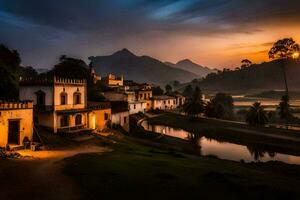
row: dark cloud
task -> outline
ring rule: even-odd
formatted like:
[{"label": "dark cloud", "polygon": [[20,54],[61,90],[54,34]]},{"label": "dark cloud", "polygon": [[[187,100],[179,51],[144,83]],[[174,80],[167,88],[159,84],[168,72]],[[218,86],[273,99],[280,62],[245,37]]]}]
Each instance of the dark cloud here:
[{"label": "dark cloud", "polygon": [[281,23],[296,24],[300,18],[300,0],[265,0],[261,1],[249,0],[62,0],[58,1],[50,0],[0,0],[0,41],[19,49],[24,57],[25,64],[42,65],[52,65],[56,58],[62,53],[66,53],[84,57],[85,56],[108,52],[113,49],[120,48],[124,45],[133,44],[133,46],[142,46],[137,43],[141,41],[150,43],[157,38],[168,37],[184,34],[196,36],[218,36],[230,33],[252,34],[261,31],[262,27]]}]

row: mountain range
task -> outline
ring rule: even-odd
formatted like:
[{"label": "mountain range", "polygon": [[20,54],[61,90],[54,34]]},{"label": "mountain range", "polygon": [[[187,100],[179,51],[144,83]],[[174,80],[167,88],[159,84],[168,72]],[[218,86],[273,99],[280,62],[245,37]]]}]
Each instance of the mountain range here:
[{"label": "mountain range", "polygon": [[[282,63],[278,60],[268,62],[264,62],[260,64],[254,64],[248,67],[236,70],[225,71],[217,73],[210,74],[203,79],[204,80],[199,80],[196,84],[204,90],[223,91],[242,91],[243,93],[247,93],[251,90],[254,91],[258,90],[262,91],[275,90],[285,90],[284,77],[284,72],[286,72],[288,86],[290,90],[294,90],[295,91],[300,90],[300,60],[286,60],[283,67]],[[182,88],[188,84],[182,84]],[[190,84],[195,86],[195,83],[191,83]]]},{"label": "mountain range", "polygon": [[195,63],[188,59],[185,59],[180,61],[175,64],[171,62],[166,62],[164,63],[172,67],[185,70],[198,75],[200,77],[204,77],[208,74],[209,74],[217,71],[215,70],[213,70],[207,67],[202,66]]},{"label": "mountain range", "polygon": [[89,57],[91,64],[95,69],[97,73],[101,75],[105,75],[111,73],[118,75],[124,75],[125,79],[132,80],[139,82],[145,82],[152,83],[163,86],[166,84],[176,80],[180,82],[188,82],[194,79],[202,77],[199,73],[195,73],[190,70],[186,70],[180,65],[172,66],[154,58],[147,56],[138,56],[134,54],[127,49],[122,50],[118,51],[111,55],[105,56],[93,56]]}]

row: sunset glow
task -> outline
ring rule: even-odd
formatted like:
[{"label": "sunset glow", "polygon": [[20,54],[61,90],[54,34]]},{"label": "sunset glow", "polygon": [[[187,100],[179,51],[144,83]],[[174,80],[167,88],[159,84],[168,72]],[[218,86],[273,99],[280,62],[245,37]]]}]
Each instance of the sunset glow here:
[{"label": "sunset glow", "polygon": [[[0,1],[0,20],[1,30],[0,34],[1,40],[12,48],[18,49],[22,55],[24,65],[31,65],[40,68],[52,66],[61,54],[66,54],[85,59],[90,56],[106,55],[126,47],[138,55],[149,55],[164,61],[176,62],[182,59],[188,58],[200,64],[214,68],[234,68],[240,65],[242,59],[247,58],[256,63],[269,60],[267,53],[273,42],[285,37],[293,37],[296,42],[300,42],[299,12],[300,2],[296,0],[283,1],[279,0],[253,1],[239,1],[235,0],[227,1],[223,0],[213,1],[204,0],[150,1],[146,0],[140,1],[136,0],[130,1],[111,1],[107,2],[93,0],[88,3],[84,1],[74,1],[70,6],[69,1],[61,1],[60,5],[50,1],[31,1]],[[18,38],[24,38],[21,43]]]}]

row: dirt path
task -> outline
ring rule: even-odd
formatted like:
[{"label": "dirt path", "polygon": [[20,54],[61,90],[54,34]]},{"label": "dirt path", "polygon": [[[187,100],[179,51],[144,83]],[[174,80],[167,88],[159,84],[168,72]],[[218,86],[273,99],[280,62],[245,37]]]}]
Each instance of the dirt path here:
[{"label": "dirt path", "polygon": [[1,168],[0,175],[0,199],[5,199],[9,200],[14,199],[33,199],[54,200],[58,200],[62,199],[67,200],[74,200],[82,198],[80,190],[69,177],[63,175],[62,170],[64,164],[63,159],[74,156],[74,155],[84,153],[102,153],[110,151],[108,148],[91,145],[83,146],[73,149],[65,150],[43,151],[32,152],[30,151],[19,151],[24,156],[33,156],[29,158],[17,160],[8,160],[0,161]]}]

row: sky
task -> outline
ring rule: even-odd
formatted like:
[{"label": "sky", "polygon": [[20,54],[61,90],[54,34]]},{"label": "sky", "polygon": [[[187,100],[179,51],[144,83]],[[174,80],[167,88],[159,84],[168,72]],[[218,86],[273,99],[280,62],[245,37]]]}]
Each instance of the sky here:
[{"label": "sky", "polygon": [[30,65],[36,68],[51,68],[58,60],[59,56],[63,54],[88,61],[89,56],[109,55],[118,50],[126,48],[138,55],[148,55],[164,61],[176,62],[187,58],[199,64],[213,68],[234,68],[240,65],[241,60],[247,58],[257,63],[269,60],[266,54],[276,40],[291,36],[296,42],[300,42],[300,0],[0,0],[0,42],[13,49],[17,49],[20,53],[23,65]]}]

